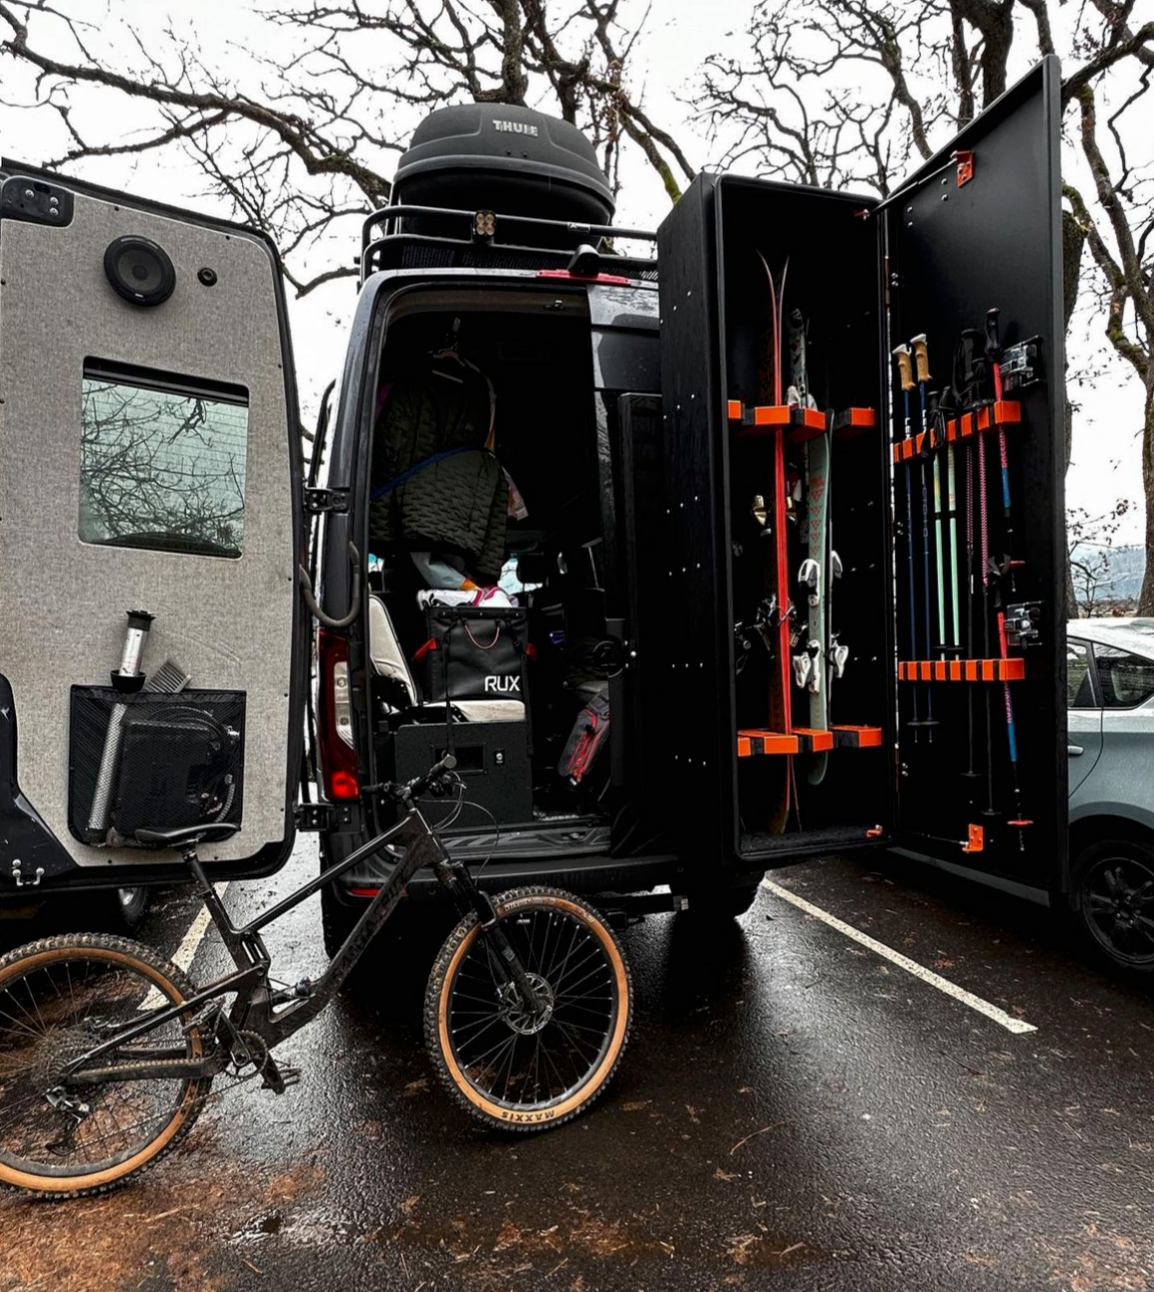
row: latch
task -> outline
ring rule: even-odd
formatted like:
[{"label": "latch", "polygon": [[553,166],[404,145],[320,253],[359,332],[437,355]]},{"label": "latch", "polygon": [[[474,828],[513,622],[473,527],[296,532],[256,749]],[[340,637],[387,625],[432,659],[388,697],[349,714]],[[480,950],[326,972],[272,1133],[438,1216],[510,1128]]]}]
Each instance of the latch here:
[{"label": "latch", "polygon": [[297,829],[303,832],[318,832],[331,827],[333,816],[333,808],[331,804],[317,802],[297,803],[294,812],[294,818]]},{"label": "latch", "polygon": [[1040,358],[1041,336],[1035,336],[1007,348],[1003,352],[1001,363],[1001,373],[1004,393],[1008,394],[1027,388],[1041,379],[1041,367]]},{"label": "latch", "polygon": [[37,867],[33,875],[27,877],[22,870],[22,864],[20,859],[14,859],[12,863],[11,874],[17,888],[30,887],[38,887],[45,872],[43,867]]},{"label": "latch", "polygon": [[1007,606],[1005,616],[1005,626],[1007,645],[1010,649],[1023,650],[1041,645],[1041,623],[1042,603],[1034,601],[1014,604]]},{"label": "latch", "polygon": [[306,514],[313,515],[325,513],[335,513],[344,514],[348,512],[350,491],[348,488],[331,489],[320,487],[305,487],[303,491],[303,503]]}]

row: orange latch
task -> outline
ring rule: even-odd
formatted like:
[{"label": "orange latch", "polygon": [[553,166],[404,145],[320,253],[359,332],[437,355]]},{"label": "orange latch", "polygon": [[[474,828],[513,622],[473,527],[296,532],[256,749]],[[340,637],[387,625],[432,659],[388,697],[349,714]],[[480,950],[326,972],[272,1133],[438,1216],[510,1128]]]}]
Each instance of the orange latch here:
[{"label": "orange latch", "polygon": [[984,828],[980,825],[968,824],[968,840],[962,844],[962,852],[967,853],[980,853],[984,851]]}]

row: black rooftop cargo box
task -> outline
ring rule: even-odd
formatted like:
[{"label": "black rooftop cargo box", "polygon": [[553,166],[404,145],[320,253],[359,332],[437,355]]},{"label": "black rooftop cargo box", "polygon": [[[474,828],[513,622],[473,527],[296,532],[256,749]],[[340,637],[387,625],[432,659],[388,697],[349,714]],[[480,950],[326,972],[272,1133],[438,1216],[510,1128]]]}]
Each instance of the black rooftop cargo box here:
[{"label": "black rooftop cargo box", "polygon": [[[475,103],[448,107],[431,113],[415,130],[410,148],[401,156],[391,192],[394,204],[469,210],[494,210],[507,214],[599,225],[609,224],[615,209],[613,194],[589,141],[573,124],[517,105]],[[455,229],[432,217],[406,220],[406,232],[435,236],[452,235]],[[557,245],[558,231],[554,229],[543,234],[548,245]],[[533,241],[518,229],[518,241],[528,244]]]}]

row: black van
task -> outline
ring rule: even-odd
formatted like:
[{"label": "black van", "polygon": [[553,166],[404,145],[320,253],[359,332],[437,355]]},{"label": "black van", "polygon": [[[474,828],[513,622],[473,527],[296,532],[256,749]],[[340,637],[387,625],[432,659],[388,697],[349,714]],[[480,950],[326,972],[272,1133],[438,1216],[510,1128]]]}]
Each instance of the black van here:
[{"label": "black van", "polygon": [[[1064,542],[1057,61],[1048,58],[887,200],[714,174],[700,176],[655,234],[612,228],[613,198],[588,143],[569,125],[517,106],[473,105],[433,113],[399,164],[392,204],[365,220],[359,295],[342,374],[326,394],[306,466],[276,249],[258,233],[2,162],[0,239],[0,893],[156,882],[177,874],[173,859],[134,845],[136,826],[231,819],[242,831],[203,853],[220,876],[266,874],[285,862],[297,829],[319,830],[323,858],[340,860],[388,823],[376,787],[453,750],[466,791],[438,808],[447,844],[494,888],[539,881],[606,896],[619,907],[745,911],[765,870],[824,852],[889,845],[1024,893],[1066,891],[1061,554]],[[960,471],[984,417],[1013,426],[1005,479],[1014,488],[1013,551],[1000,573],[1009,648],[918,646],[923,604],[905,581],[905,562],[923,536],[907,518],[902,476],[956,441]],[[829,437],[829,520],[842,567],[828,604],[844,655],[829,694],[829,729],[775,724],[767,697],[786,640],[801,633],[806,591],[767,598],[765,543],[780,528],[795,561],[807,439]],[[1012,401],[942,412],[940,439],[908,437],[891,350],[906,337],[925,333],[936,378],[947,387],[959,337],[1000,306],[1005,345],[1022,364]],[[766,381],[767,281],[788,262],[787,304],[804,310],[817,408],[775,419]],[[387,854],[345,877],[324,908],[326,942],[335,945],[392,866]],[[1012,678],[1020,755],[1007,756],[1000,706]],[[775,443],[787,458],[786,487],[773,505]]]}]

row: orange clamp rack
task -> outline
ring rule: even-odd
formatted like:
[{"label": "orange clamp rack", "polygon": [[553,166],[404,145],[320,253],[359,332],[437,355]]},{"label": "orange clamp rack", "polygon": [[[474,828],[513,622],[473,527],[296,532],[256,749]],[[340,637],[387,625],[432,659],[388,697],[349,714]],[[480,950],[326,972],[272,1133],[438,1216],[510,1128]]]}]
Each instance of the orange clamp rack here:
[{"label": "orange clamp rack", "polygon": [[805,753],[829,751],[834,748],[835,740],[833,733],[829,730],[794,727],[791,733],[797,737],[799,745],[799,752]]},{"label": "orange clamp rack", "polygon": [[798,736],[758,729],[742,729],[737,732],[737,753],[739,758],[766,755],[792,755],[799,752]]},{"label": "orange clamp rack", "polygon": [[1021,402],[1003,400],[964,414],[960,418],[949,420],[946,428],[948,441],[955,441],[966,438],[980,432],[986,432],[999,427],[1019,424],[1021,420]]},{"label": "orange clamp rack", "polygon": [[920,432],[894,444],[892,450],[894,463],[901,463],[921,454],[926,432]]},{"label": "orange clamp rack", "polygon": [[909,661],[898,661],[898,680],[910,682],[1005,682],[1025,680],[1025,660],[1018,658],[1000,659]]},{"label": "orange clamp rack", "polygon": [[883,743],[883,732],[881,727],[840,724],[831,726],[836,748],[872,748],[881,747]]},{"label": "orange clamp rack", "polygon": [[[951,419],[946,423],[945,442],[956,442],[976,434],[1021,423],[1021,402],[1003,400],[963,414],[959,418]],[[926,434],[922,432],[907,439],[900,440],[892,446],[892,455],[894,463],[901,463],[921,454]]]},{"label": "orange clamp rack", "polygon": [[877,416],[874,408],[862,407],[850,407],[832,415],[831,428],[833,434],[846,438],[863,433],[877,427]]},{"label": "orange clamp rack", "polygon": [[824,752],[837,748],[875,748],[883,745],[883,732],[881,727],[844,724],[831,726],[828,730],[795,727],[788,735],[759,729],[741,729],[737,735],[737,752],[739,758],[766,755],[787,755]]},{"label": "orange clamp rack", "polygon": [[770,405],[747,407],[739,401],[731,400],[727,402],[728,421],[740,423],[736,436],[739,441],[757,438],[779,429],[788,429],[790,442],[799,443],[814,438],[825,432],[828,424],[827,414],[818,410],[789,406]]},{"label": "orange clamp rack", "polygon": [[797,407],[790,408],[791,415],[790,428],[787,437],[792,444],[803,443],[825,433],[829,423],[828,415],[820,410]]}]

